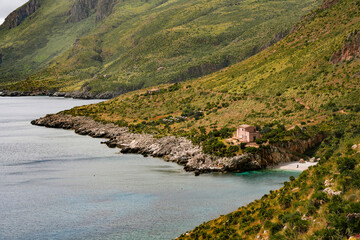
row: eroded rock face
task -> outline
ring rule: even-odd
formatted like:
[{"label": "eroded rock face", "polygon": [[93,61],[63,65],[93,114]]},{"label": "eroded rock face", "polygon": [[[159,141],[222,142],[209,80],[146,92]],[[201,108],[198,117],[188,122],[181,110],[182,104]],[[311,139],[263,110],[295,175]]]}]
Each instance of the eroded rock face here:
[{"label": "eroded rock face", "polygon": [[95,13],[96,13],[96,19],[97,21],[101,20],[110,14],[116,1],[117,0],[76,0],[69,13],[70,16],[68,21],[71,22],[77,22],[87,18],[91,15]]},{"label": "eroded rock face", "polygon": [[77,22],[82,20],[85,19],[91,15],[91,11],[96,7],[98,0],[76,0],[69,13],[70,16],[69,21],[72,22]]},{"label": "eroded rock face", "polygon": [[39,0],[31,0],[25,4],[11,13],[5,20],[2,26],[3,26],[8,29],[10,29],[14,28],[18,26],[28,17],[34,13],[40,8],[40,4]]},{"label": "eroded rock face", "polygon": [[337,3],[339,1],[337,0],[324,0],[322,3],[322,4],[321,8],[323,9],[327,9],[331,7]]},{"label": "eroded rock face", "polygon": [[336,64],[343,61],[348,61],[358,57],[360,57],[360,32],[356,31],[354,31],[349,35],[345,41],[341,50],[334,53],[330,59],[331,63]]},{"label": "eroded rock face", "polygon": [[[81,116],[75,116],[60,114],[53,114],[33,121],[31,124],[55,128],[74,129],[77,134],[100,138],[106,138],[111,139],[105,142],[109,147],[116,148],[120,148],[122,153],[134,153],[141,154],[145,156],[161,157],[166,161],[174,162],[184,166],[185,171],[193,171],[197,173],[214,172],[239,172],[264,169],[268,166],[275,165],[280,163],[298,160],[296,153],[303,153],[307,148],[319,143],[323,138],[319,137],[311,139],[307,141],[297,141],[280,147],[271,146],[256,153],[249,153],[230,158],[213,156],[203,153],[201,147],[195,145],[186,138],[179,138],[172,136],[164,137],[159,139],[147,134],[137,134],[129,132],[128,128],[124,127],[118,127],[113,124],[104,124],[97,122],[90,118]],[[300,147],[303,143],[307,146]]]},{"label": "eroded rock face", "polygon": [[99,0],[98,2],[96,14],[96,20],[99,21],[103,19],[111,13],[115,2],[117,1],[115,0]]}]

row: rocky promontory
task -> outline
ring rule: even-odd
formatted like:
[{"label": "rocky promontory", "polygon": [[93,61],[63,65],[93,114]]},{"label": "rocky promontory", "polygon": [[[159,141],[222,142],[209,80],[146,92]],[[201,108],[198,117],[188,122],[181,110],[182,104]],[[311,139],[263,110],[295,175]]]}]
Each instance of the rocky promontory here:
[{"label": "rocky promontory", "polygon": [[97,138],[106,138],[110,140],[104,142],[110,147],[115,148],[120,148],[122,153],[133,153],[162,158],[166,161],[173,162],[183,165],[186,171],[194,171],[196,174],[208,172],[239,172],[264,169],[269,166],[273,166],[283,162],[288,162],[297,160],[301,157],[297,156],[310,148],[315,146],[321,142],[323,138],[322,136],[317,136],[313,138],[290,143],[285,146],[271,146],[256,153],[248,153],[234,157],[217,157],[202,153],[202,148],[193,144],[190,140],[181,137],[169,136],[161,138],[155,138],[153,135],[132,133],[125,127],[119,127],[111,123],[107,124],[99,123],[88,117],[67,115],[61,113],[57,114],[52,114],[30,122],[35,125],[53,128],[73,129],[77,134],[86,135]]},{"label": "rocky promontory", "polygon": [[65,92],[43,91],[12,91],[4,90],[4,91],[0,93],[1,98],[2,97],[9,97],[30,96],[44,96],[57,97],[61,97],[79,99],[110,99],[118,96],[119,94],[112,92],[96,93],[82,90],[82,91],[69,92]]}]

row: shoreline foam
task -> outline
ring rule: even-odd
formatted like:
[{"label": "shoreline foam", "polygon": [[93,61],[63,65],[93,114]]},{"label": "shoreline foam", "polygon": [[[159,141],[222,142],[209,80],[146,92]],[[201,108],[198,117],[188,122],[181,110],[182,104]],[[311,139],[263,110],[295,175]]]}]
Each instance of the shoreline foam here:
[{"label": "shoreline foam", "polygon": [[283,170],[299,171],[303,171],[308,169],[309,167],[314,166],[319,162],[310,162],[300,163],[297,161],[296,161],[294,162],[281,163],[275,166],[270,166],[266,169]]}]

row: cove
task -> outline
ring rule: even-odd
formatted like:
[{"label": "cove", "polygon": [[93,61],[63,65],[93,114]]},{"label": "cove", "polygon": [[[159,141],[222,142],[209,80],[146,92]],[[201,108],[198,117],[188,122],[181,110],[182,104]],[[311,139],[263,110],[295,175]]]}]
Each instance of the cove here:
[{"label": "cove", "polygon": [[73,131],[32,126],[29,121],[43,116],[76,106],[99,102],[95,100],[82,100],[42,97],[32,97],[10,98],[0,98],[0,239],[172,239],[206,221],[235,210],[239,207],[261,197],[270,191],[281,187],[292,175],[297,176],[299,172],[275,171],[261,171],[238,174],[205,174],[198,177],[184,171],[177,164],[164,162],[162,159],[148,158],[138,155],[129,155],[117,154],[120,149],[111,149],[99,143],[104,140],[76,135]]}]

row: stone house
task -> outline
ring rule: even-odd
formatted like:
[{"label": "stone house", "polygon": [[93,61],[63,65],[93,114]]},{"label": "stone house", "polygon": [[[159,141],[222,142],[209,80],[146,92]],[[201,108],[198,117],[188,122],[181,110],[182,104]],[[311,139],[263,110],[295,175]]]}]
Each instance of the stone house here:
[{"label": "stone house", "polygon": [[248,125],[244,124],[246,125],[240,125],[237,130],[234,136],[234,138],[242,142],[246,143],[255,142],[256,139],[261,138],[261,136],[260,132],[256,130],[256,127]]},{"label": "stone house", "polygon": [[148,90],[147,93],[148,94],[152,95],[153,94],[159,93],[160,91],[160,89],[150,89],[152,90]]}]

